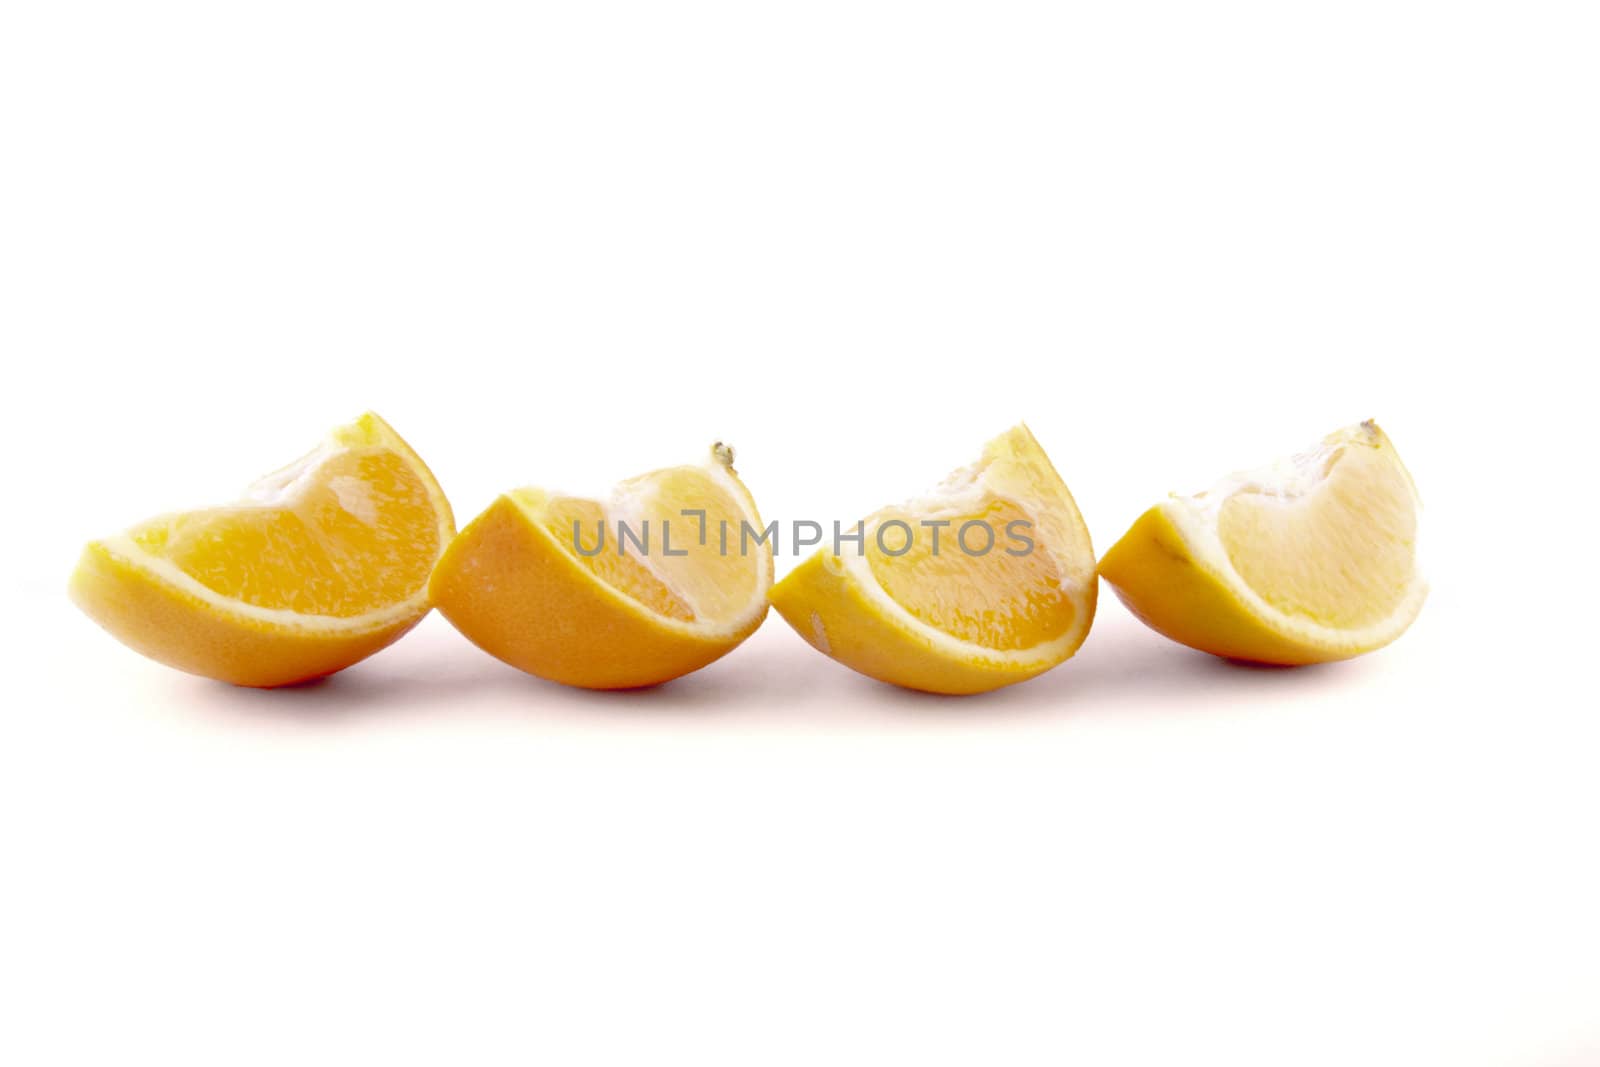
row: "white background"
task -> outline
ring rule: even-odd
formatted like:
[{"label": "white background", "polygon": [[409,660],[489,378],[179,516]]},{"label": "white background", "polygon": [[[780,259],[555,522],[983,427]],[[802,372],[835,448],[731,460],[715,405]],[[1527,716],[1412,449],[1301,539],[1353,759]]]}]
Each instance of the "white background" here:
[{"label": "white background", "polygon": [[[695,4],[50,3],[0,7],[0,357],[4,370],[6,689],[0,731],[0,1060],[13,1064],[582,1064],[1589,1065],[1600,1063],[1591,368],[1600,351],[1596,29],[1592,5],[1536,3]],[[1385,425],[1423,489],[1431,599],[1414,629],[1391,648],[1346,665],[1292,672],[1232,668],[1147,632],[1110,595],[1081,654],[1039,680],[977,700],[932,699],[872,683],[813,653],[777,618],[717,666],[649,693],[588,695],[527,678],[476,651],[436,616],[395,647],[324,684],[279,694],[234,690],[142,661],[74,612],[62,589],[81,542],[162,510],[220,500],[367,407],[383,413],[432,464],[463,521],[518,483],[591,491],[729,439],[767,517],[849,520],[928,485],[1025,417],[1067,477],[1102,552],[1146,505],[1370,416]]]}]

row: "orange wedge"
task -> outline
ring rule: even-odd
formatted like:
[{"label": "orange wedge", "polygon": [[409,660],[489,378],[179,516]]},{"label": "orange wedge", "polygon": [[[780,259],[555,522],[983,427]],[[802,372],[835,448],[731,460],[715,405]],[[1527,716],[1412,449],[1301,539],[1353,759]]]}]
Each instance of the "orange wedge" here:
[{"label": "orange wedge", "polygon": [[1420,503],[1414,482],[1389,439],[1373,421],[1335,431],[1307,451],[1265,467],[1228,476],[1207,491],[1191,496],[1174,495],[1146,511],[1100,562],[1100,572],[1139,619],[1174,641],[1226,658],[1290,666],[1345,659],[1380,648],[1398,638],[1418,616],[1428,591],[1415,559]]},{"label": "orange wedge", "polygon": [[129,647],[171,667],[244,686],[270,687],[305,681],[346,668],[393,642],[427,614],[427,577],[455,530],[450,507],[433,476],[412,449],[379,417],[369,413],[338,429],[303,459],[255,483],[240,503],[159,517],[87,546],[70,581],[69,594],[84,612]]},{"label": "orange wedge", "polygon": [[459,534],[437,566],[429,589],[435,605],[465,636],[494,656],[529,673],[568,685],[598,689],[636,688],[661,683],[703,667],[732,650],[758,628],[765,615],[773,568],[771,543],[757,543],[742,530],[763,531],[754,502],[732,467],[732,450],[718,444],[707,463],[660,470],[623,481],[604,502],[524,488],[501,496]]},{"label": "orange wedge", "polygon": [[899,507],[884,508],[863,521],[861,542],[827,546],[805,561],[772,590],[773,606],[808,643],[830,657],[872,678],[909,688],[945,694],[973,694],[1028,679],[1065,661],[1080,647],[1094,618],[1097,590],[1094,558],[1087,530],[1068,489],[1027,426],[1019,425],[988,443],[978,463],[952,473],[932,494]]}]

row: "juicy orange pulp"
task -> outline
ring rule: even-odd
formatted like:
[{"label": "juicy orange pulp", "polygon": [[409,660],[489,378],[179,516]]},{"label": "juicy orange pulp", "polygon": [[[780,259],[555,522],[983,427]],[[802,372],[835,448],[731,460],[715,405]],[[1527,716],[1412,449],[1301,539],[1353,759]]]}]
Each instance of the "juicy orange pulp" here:
[{"label": "juicy orange pulp", "polygon": [[128,536],[144,551],[173,565],[220,596],[262,608],[289,611],[297,614],[350,618],[385,608],[422,590],[442,547],[430,489],[402,455],[370,445],[317,460],[316,454],[301,463],[315,464],[281,487],[266,481],[251,489],[261,502],[212,508],[158,518],[130,529]]},{"label": "juicy orange pulp", "polygon": [[427,581],[454,529],[450,506],[427,468],[402,439],[371,413],[333,432],[323,444],[296,463],[253,484],[239,503],[164,516],[87,545],[68,587],[73,599],[96,622],[130,647],[172,667],[241,685],[277,687],[340,671],[395,640],[428,612]]},{"label": "juicy orange pulp", "polygon": [[[873,575],[886,593],[919,620],[962,641],[1001,651],[1029,648],[1057,639],[1073,628],[1078,608],[1063,589],[1062,576],[1050,554],[1036,550],[1023,552],[1024,544],[1011,535],[1033,530],[1032,520],[1014,501],[993,497],[975,511],[939,517],[950,524],[939,528],[937,547],[931,530],[918,525],[924,518],[893,508],[879,512],[880,523],[899,519],[915,533],[905,554],[887,554],[875,538],[867,544],[867,557]],[[899,550],[898,527],[886,539],[889,550]],[[964,541],[970,552],[962,548],[962,528],[969,529]]]},{"label": "juicy orange pulp", "polygon": [[882,509],[865,519],[862,543],[846,549],[843,539],[805,560],[771,591],[773,606],[807,642],[828,656],[868,676],[908,688],[951,694],[982,692],[1031,678],[1070,658],[1084,640],[1095,614],[1096,582],[1090,537],[1067,487],[1030,431],[1020,424],[987,443],[978,462],[951,474],[932,494],[902,506]]}]

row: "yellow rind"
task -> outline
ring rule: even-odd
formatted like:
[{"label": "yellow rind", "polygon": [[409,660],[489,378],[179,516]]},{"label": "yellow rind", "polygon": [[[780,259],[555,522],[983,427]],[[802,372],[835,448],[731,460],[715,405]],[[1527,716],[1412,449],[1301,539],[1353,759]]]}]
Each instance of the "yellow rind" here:
[{"label": "yellow rind", "polygon": [[241,686],[275,687],[308,681],[341,670],[388,646],[417,624],[427,611],[410,608],[358,630],[301,627],[218,612],[216,605],[163,578],[137,560],[121,554],[102,541],[87,545],[69,582],[69,595],[81,610],[128,647],[170,667]]},{"label": "yellow rind", "polygon": [[[1044,655],[1021,656],[1015,653],[999,653],[964,644],[953,650],[954,639],[941,639],[908,615],[901,619],[864,591],[861,582],[827,552],[808,557],[770,591],[772,606],[813,648],[866,676],[909,689],[949,695],[972,695],[1036,677],[1073,655],[1088,632],[1087,622],[1077,627],[1067,641],[1053,643]],[[1085,615],[1092,620],[1095,595],[1091,586]]]}]

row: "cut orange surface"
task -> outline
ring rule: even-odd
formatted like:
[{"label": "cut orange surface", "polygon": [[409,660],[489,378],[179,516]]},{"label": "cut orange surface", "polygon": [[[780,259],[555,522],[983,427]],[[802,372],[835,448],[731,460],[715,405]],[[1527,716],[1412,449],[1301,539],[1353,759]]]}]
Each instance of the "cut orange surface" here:
[{"label": "cut orange surface", "polygon": [[1419,612],[1428,591],[1415,562],[1420,501],[1410,475],[1387,436],[1371,421],[1330,433],[1315,447],[1269,467],[1229,476],[1204,493],[1172,497],[1147,511],[1101,561],[1100,571],[1134,613],[1158,632],[1194,648],[1228,658],[1282,665],[1296,665],[1348,658],[1384,646],[1406,631]]},{"label": "cut orange surface", "polygon": [[433,602],[462,633],[490,654],[531,674],[574,686],[601,689],[635,688],[661,683],[703,667],[730,651],[757,629],[766,613],[772,577],[772,548],[740,533],[763,531],[753,499],[733,470],[731,449],[716,445],[708,463],[659,470],[621,482],[605,502],[523,488],[501,496],[459,534],[437,566],[430,586]]},{"label": "cut orange surface", "polygon": [[807,642],[830,657],[868,676],[909,688],[951,694],[982,692],[1030,678],[1063,662],[1081,646],[1094,617],[1097,591],[1093,552],[1087,530],[1068,489],[1027,427],[1020,425],[988,443],[978,463],[951,474],[933,494],[902,506],[882,509],[864,521],[862,542],[828,545],[806,560],[772,590],[773,606]]},{"label": "cut orange surface", "polygon": [[425,464],[383,420],[370,413],[332,433],[323,444],[297,462],[256,482],[239,503],[159,517],[87,546],[68,586],[72,598],[90,617],[131,648],[178,669],[246,686],[276,686],[309,680],[345,668],[394,641],[427,614],[427,578],[455,530],[449,504]]}]

